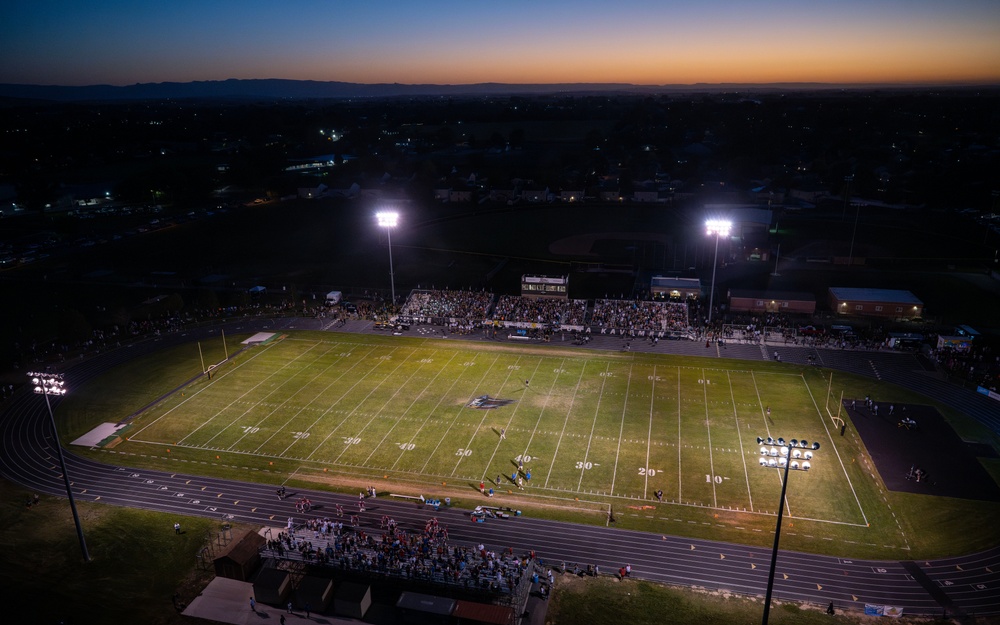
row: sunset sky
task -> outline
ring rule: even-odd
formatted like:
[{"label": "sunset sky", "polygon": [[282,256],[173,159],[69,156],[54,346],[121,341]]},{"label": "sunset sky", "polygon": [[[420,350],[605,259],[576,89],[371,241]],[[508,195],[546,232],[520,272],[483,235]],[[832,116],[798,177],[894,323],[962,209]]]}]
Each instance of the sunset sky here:
[{"label": "sunset sky", "polygon": [[149,0],[6,0],[0,4],[0,83],[77,85],[254,78],[279,78],[370,83],[409,83],[462,84],[486,82],[527,83],[612,82],[648,85],[733,82],[1000,83],[1000,0],[697,0],[600,0],[396,0],[172,0],[166,3]]}]

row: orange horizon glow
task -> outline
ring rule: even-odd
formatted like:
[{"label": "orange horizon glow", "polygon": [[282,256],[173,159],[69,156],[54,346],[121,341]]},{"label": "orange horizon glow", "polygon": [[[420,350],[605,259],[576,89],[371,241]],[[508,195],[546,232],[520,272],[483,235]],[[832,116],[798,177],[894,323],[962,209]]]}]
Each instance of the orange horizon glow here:
[{"label": "orange horizon glow", "polygon": [[[624,0],[613,6],[593,0],[485,4],[440,0],[433,8],[417,3],[392,2],[344,6],[319,0],[302,0],[289,10],[262,0],[214,0],[210,4],[186,0],[168,6],[100,0],[85,6],[63,0],[47,0],[38,6],[26,2],[0,9],[0,52],[7,61],[0,69],[0,82],[68,85],[268,78],[347,82],[460,85],[492,82],[515,84],[615,83],[643,86],[735,83],[1000,84],[1000,2],[993,0],[953,0],[947,4],[934,0],[852,0],[816,5],[788,0],[701,0],[697,3]],[[54,23],[46,6],[58,2],[63,17]]]}]

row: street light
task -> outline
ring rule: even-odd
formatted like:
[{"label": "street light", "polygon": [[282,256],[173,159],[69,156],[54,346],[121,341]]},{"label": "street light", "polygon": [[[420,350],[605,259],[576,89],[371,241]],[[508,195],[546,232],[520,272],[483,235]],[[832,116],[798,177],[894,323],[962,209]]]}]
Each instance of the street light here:
[{"label": "street light", "polygon": [[728,236],[732,225],[730,221],[718,219],[709,219],[706,222],[707,235],[712,235],[714,234],[716,238],[715,247],[715,253],[713,259],[713,264],[712,281],[710,295],[710,303],[707,322],[711,323],[714,304],[715,280],[718,261],[718,256],[719,238]]},{"label": "street light", "polygon": [[65,387],[62,374],[56,374],[36,372],[28,372],[35,393],[44,395],[52,429],[53,439],[61,469],[80,544],[81,550],[85,561],[89,562],[91,559],[86,544],[70,483],[51,405],[49,395],[60,396],[65,395],[67,391]]},{"label": "street light", "polygon": [[386,228],[389,253],[391,289],[392,305],[395,306],[394,274],[393,269],[391,246],[391,232],[392,228],[397,227],[399,215],[396,211],[379,211],[376,215],[379,226]]},{"label": "street light", "polygon": [[774,439],[770,437],[765,438],[757,437],[757,443],[761,445],[759,465],[764,468],[784,468],[784,472],[774,540],[772,552],[762,620],[762,625],[767,625],[772,594],[781,525],[785,500],[789,469],[808,471],[811,466],[812,452],[819,449],[820,445],[816,442],[810,444],[805,440],[799,440],[793,439],[787,443],[783,438]]}]

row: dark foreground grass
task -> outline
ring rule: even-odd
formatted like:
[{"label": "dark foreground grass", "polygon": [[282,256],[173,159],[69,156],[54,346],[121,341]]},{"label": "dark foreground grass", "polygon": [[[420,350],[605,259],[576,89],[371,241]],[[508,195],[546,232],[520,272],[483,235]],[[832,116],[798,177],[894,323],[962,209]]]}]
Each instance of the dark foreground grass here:
[{"label": "dark foreground grass", "polygon": [[[69,624],[141,623],[147,625],[193,624],[206,622],[181,616],[175,611],[172,600],[176,592],[183,604],[189,603],[201,590],[213,574],[201,570],[196,564],[196,556],[205,543],[206,532],[214,527],[215,521],[81,502],[77,504],[92,562],[83,561],[68,501],[61,498],[43,496],[37,506],[26,507],[25,500],[29,493],[20,487],[0,481],[0,595],[6,599],[0,607],[1,620],[6,623]],[[172,528],[175,521],[182,523],[183,534],[177,536]]]},{"label": "dark foreground grass", "polygon": [[[667,587],[651,583],[633,580],[621,582],[611,577],[591,578],[578,578],[569,575],[558,578],[545,620],[553,625],[573,625],[584,623],[591,625],[687,625],[753,625],[762,621],[763,602],[738,596]],[[858,613],[843,614],[835,608],[835,615],[831,616],[825,613],[825,606],[802,606],[795,604],[773,604],[767,621],[774,625],[788,624],[803,625],[823,624],[827,625],[872,623],[878,621],[879,617],[866,617]],[[952,622],[904,616],[895,623],[917,623]],[[985,625],[988,621],[975,621],[981,625]]]}]

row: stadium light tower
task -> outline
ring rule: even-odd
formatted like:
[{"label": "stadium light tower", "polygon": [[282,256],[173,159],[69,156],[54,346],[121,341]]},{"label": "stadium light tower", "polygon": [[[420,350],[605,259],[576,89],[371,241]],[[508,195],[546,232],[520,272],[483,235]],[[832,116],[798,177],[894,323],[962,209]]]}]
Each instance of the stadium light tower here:
[{"label": "stadium light tower", "polygon": [[715,235],[715,253],[713,259],[713,269],[710,296],[710,303],[708,313],[708,322],[711,323],[714,304],[715,283],[718,260],[718,256],[719,238],[728,236],[732,225],[730,221],[719,219],[710,219],[706,221],[707,235]]},{"label": "stadium light tower", "polygon": [[789,469],[808,471],[811,466],[810,462],[813,456],[813,451],[818,450],[820,446],[818,442],[810,443],[804,440],[793,439],[787,443],[783,438],[774,439],[770,437],[765,438],[757,437],[757,443],[761,445],[759,465],[764,468],[776,468],[783,467],[784,471],[774,541],[772,551],[762,619],[762,625],[767,625],[771,601],[782,519],[785,503],[786,489],[788,481]]},{"label": "stadium light tower", "polygon": [[37,372],[28,372],[35,393],[44,395],[52,429],[53,439],[75,524],[82,553],[85,561],[89,562],[91,559],[86,544],[80,520],[73,495],[60,442],[58,436],[52,407],[49,399],[49,395],[61,396],[67,393],[62,374],[56,374]]},{"label": "stadium light tower", "polygon": [[394,211],[381,211],[376,214],[378,226],[386,228],[389,253],[391,290],[392,304],[394,307],[395,303],[394,277],[391,247],[391,230],[397,226],[399,217],[398,213]]}]

